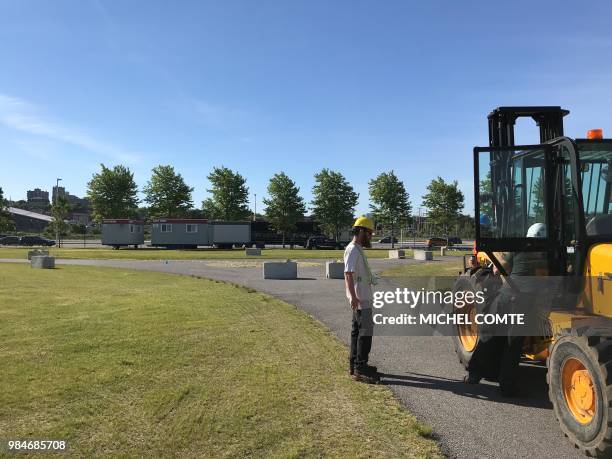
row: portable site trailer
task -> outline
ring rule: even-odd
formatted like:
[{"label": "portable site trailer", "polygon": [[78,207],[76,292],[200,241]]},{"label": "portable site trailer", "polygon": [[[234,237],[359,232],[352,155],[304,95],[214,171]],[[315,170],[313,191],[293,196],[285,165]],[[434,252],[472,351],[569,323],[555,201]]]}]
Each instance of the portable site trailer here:
[{"label": "portable site trailer", "polygon": [[104,219],[102,223],[102,245],[108,245],[117,249],[123,246],[128,246],[133,245],[136,249],[139,245],[144,244],[144,222],[140,220],[122,219]]},{"label": "portable site trailer", "polygon": [[209,237],[209,225],[207,219],[156,219],[152,221],[151,246],[160,246],[170,248],[197,248],[197,246],[202,246],[211,245]]},{"label": "portable site trailer", "polygon": [[217,221],[209,223],[209,232],[211,244],[219,248],[232,248],[232,246],[249,246],[252,244],[251,237],[251,222],[237,222]]},{"label": "portable site trailer", "polygon": [[231,248],[235,245],[251,245],[251,231],[250,222],[209,222],[205,219],[153,219],[151,239],[151,245],[172,248],[196,248],[200,246],[214,246],[220,248]]}]

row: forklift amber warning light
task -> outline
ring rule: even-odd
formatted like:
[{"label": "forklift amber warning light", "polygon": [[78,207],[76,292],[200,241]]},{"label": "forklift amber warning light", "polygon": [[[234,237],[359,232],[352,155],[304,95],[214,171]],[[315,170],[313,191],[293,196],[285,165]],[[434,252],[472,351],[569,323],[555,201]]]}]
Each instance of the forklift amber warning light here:
[{"label": "forklift amber warning light", "polygon": [[601,129],[592,129],[587,131],[587,139],[603,139],[603,130]]}]

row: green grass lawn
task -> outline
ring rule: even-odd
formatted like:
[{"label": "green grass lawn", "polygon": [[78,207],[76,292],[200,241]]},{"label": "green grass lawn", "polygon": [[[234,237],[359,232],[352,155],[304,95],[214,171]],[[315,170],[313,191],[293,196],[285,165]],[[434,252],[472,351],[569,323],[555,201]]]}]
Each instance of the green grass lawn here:
[{"label": "green grass lawn", "polygon": [[[262,249],[262,255],[257,257],[251,256],[247,257],[244,250],[240,249],[227,250],[211,249],[174,250],[150,248],[136,249],[125,249],[117,250],[105,248],[50,248],[50,255],[64,259],[125,259],[148,260],[184,260],[207,259],[314,259],[335,259],[343,257],[344,250],[266,249]],[[0,252],[0,258],[26,258],[29,248],[15,248],[1,247]],[[372,258],[386,258],[388,254],[387,250],[372,249],[367,251],[367,255]]]},{"label": "green grass lawn", "polygon": [[450,260],[437,260],[415,264],[406,264],[393,267],[379,273],[380,276],[392,278],[395,285],[406,288],[415,289],[423,288],[443,291],[452,290],[459,273],[462,269],[462,262],[461,258],[457,258]]},{"label": "green grass lawn", "polygon": [[456,258],[451,261],[441,260],[436,260],[429,262],[424,262],[416,264],[406,264],[393,267],[383,271],[379,274],[382,276],[389,277],[408,277],[447,276],[456,277],[463,267],[461,258]]},{"label": "green grass lawn", "polygon": [[[229,250],[207,249],[181,250],[172,250],[151,248],[114,250],[106,248],[49,248],[50,255],[63,259],[122,259],[145,260],[187,260],[210,259],[247,259],[251,260],[260,259],[342,259],[344,251],[340,250],[271,249],[262,249],[262,255],[257,257],[246,256],[244,250],[240,249]],[[28,248],[22,248],[0,247],[0,258],[23,259],[27,257]],[[388,258],[388,249],[369,249],[365,251],[369,258]],[[466,252],[456,251],[450,251],[448,255],[460,255]],[[412,257],[412,250],[406,250],[406,256]],[[439,251],[434,251],[434,255],[438,257]]]},{"label": "green grass lawn", "polygon": [[0,439],[67,439],[71,456],[290,457],[314,456],[357,457],[437,457],[439,452],[427,429],[402,408],[387,387],[358,384],[346,375],[346,349],[325,327],[293,306],[249,289],[208,280],[167,274],[65,265],[53,270],[33,270],[27,265],[0,264]]}]

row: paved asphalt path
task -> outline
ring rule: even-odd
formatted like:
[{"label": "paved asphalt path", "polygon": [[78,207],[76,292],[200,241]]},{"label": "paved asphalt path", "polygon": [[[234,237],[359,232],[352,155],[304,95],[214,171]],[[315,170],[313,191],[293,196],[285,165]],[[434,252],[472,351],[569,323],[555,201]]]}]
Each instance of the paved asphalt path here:
[{"label": "paved asphalt path", "polygon": [[[516,399],[503,399],[498,394],[496,385],[489,383],[472,386],[460,382],[464,372],[456,357],[450,337],[375,337],[370,360],[385,375],[382,380],[418,419],[432,426],[443,453],[448,457],[467,458],[499,458],[514,457],[537,458],[583,458],[563,436],[554,417],[547,395],[545,368],[526,364],[521,365],[523,391],[526,396]],[[350,313],[344,293],[342,280],[327,280],[324,276],[324,260],[301,261],[298,270],[300,278],[296,280],[262,280],[261,261],[139,261],[117,260],[59,260],[58,264],[93,265],[147,270],[199,276],[227,281],[243,285],[268,293],[296,306],[312,315],[331,329],[343,343],[348,343],[350,330]],[[413,263],[413,260],[370,260],[373,270],[378,271],[397,263]],[[388,280],[383,280],[377,288],[393,287]]]}]

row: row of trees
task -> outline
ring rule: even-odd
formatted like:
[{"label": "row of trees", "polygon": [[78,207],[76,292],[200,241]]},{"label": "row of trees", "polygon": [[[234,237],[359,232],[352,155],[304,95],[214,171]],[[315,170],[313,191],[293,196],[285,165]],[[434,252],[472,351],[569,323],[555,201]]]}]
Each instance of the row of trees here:
[{"label": "row of trees", "polygon": [[[326,168],[314,175],[313,197],[310,208],[314,217],[321,223],[325,232],[338,238],[341,230],[352,224],[356,204],[359,196],[341,173]],[[92,205],[94,219],[132,217],[137,213],[139,201],[137,194],[138,190],[133,174],[127,167],[120,165],[110,168],[102,164],[100,172],[94,174],[87,187],[87,193]],[[187,185],[181,175],[168,165],[161,165],[153,168],[151,177],[143,189],[149,217],[180,217],[194,216],[192,194],[193,188]],[[223,166],[214,168],[207,177],[211,185],[207,190],[211,196],[202,202],[202,215],[208,219],[233,220],[245,220],[252,214],[248,207],[249,193],[245,178],[237,172]],[[391,171],[382,173],[369,182],[370,208],[375,220],[393,234],[397,228],[406,226],[411,220],[411,204],[403,182]],[[305,216],[306,205],[295,182],[282,171],[271,177],[267,189],[268,196],[263,199],[266,216],[276,231],[285,236],[295,230],[296,222]],[[448,183],[439,177],[430,183],[422,202],[429,210],[429,218],[436,229],[445,231],[456,226],[462,209],[464,198],[456,182]]]}]

